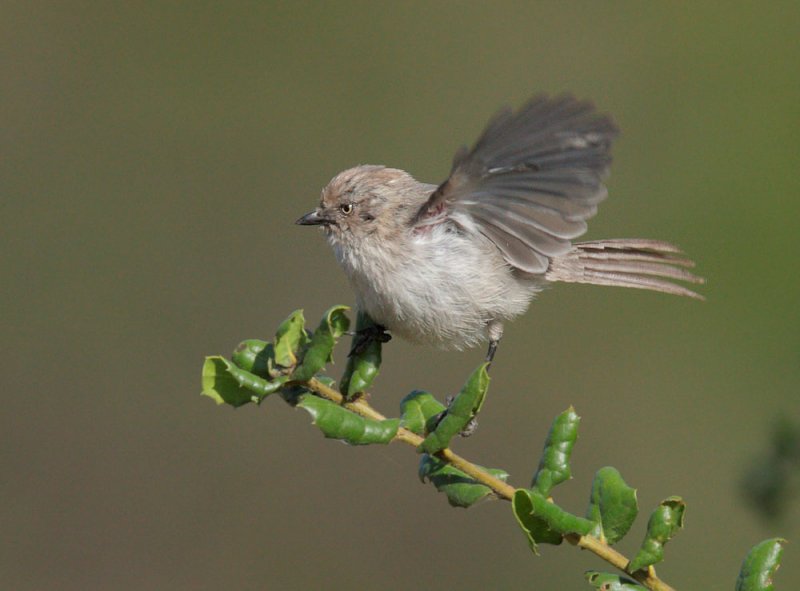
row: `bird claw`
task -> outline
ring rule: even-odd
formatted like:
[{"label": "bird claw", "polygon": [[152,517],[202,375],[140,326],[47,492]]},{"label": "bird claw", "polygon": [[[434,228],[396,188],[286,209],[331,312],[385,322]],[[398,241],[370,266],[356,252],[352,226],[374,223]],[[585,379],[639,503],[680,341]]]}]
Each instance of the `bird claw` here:
[{"label": "bird claw", "polygon": [[371,343],[375,342],[382,343],[386,343],[390,341],[392,337],[387,331],[384,326],[375,324],[359,330],[354,333],[354,340],[347,357],[351,357],[363,354]]},{"label": "bird claw", "polygon": [[473,417],[467,424],[459,433],[459,437],[465,438],[469,437],[474,434],[477,430],[478,426],[478,422],[476,417]]},{"label": "bird claw", "polygon": [[[459,433],[459,436],[465,438],[469,437],[477,431],[478,424],[477,417],[473,416],[465,426]],[[449,409],[445,409],[434,418],[432,426],[429,431],[435,430],[447,414]],[[448,408],[456,396],[448,395],[445,399],[445,402]]]}]

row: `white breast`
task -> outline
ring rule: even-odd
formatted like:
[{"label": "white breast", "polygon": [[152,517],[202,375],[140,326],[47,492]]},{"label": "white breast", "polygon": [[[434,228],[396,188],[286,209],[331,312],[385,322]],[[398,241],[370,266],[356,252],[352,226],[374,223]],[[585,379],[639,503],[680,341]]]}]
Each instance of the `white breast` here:
[{"label": "white breast", "polygon": [[417,233],[409,233],[402,247],[393,242],[391,247],[377,239],[370,243],[344,249],[341,245],[333,244],[337,258],[347,274],[356,293],[359,305],[376,321],[394,333],[410,341],[457,349],[473,346],[485,340],[487,324],[492,320],[507,320],[523,312],[538,288],[535,283],[514,278],[496,247],[480,236],[466,235],[451,224],[438,224]]}]

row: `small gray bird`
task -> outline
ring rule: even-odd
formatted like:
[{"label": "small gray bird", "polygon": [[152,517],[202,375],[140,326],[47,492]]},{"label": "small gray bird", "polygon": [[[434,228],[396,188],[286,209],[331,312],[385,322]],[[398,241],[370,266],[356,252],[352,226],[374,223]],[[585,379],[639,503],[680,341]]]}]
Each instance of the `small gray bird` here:
[{"label": "small gray bird", "polygon": [[355,291],[358,305],[376,324],[410,341],[451,349],[462,349],[489,340],[487,360],[491,361],[503,332],[503,323],[525,312],[533,296],[550,283],[561,281],[638,288],[702,299],[697,293],[670,280],[700,283],[704,281],[685,269],[695,265],[670,243],[644,239],[621,239],[571,243],[588,229],[586,223],[608,193],[603,183],[611,161],[610,146],[618,131],[610,117],[597,113],[591,103],[568,96],[536,96],[516,112],[506,108],[493,117],[471,150],[465,146],[456,153],[449,177],[440,185],[420,183],[404,170],[365,164],[341,172],[322,190],[320,206],[295,222],[300,225],[320,225]]}]

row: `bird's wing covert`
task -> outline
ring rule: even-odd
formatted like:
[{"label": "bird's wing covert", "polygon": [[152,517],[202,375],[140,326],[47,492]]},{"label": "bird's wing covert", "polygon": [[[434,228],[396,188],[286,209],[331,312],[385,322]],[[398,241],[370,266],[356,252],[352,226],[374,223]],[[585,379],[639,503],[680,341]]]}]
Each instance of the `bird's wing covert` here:
[{"label": "bird's wing covert", "polygon": [[516,112],[507,108],[494,115],[472,149],[463,148],[456,154],[449,178],[435,190],[414,219],[414,225],[430,224],[445,216],[457,220],[467,215],[475,229],[496,244],[510,265],[526,273],[541,274],[547,270],[551,257],[565,254],[571,247],[571,241],[585,232],[587,219],[596,213],[597,204],[608,195],[603,182],[611,162],[610,145],[618,131],[610,117],[597,113],[591,103],[566,95],[552,98],[542,95],[533,98]]}]

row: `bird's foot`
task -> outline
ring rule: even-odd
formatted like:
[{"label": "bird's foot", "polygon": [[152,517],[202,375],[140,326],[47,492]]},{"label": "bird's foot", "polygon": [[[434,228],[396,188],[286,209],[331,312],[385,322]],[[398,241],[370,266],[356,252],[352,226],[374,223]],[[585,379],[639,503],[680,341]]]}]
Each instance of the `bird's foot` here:
[{"label": "bird's foot", "polygon": [[362,354],[372,342],[386,343],[390,341],[392,337],[384,326],[375,324],[359,330],[354,333],[354,340],[349,353],[348,357]]},{"label": "bird's foot", "polygon": [[467,438],[474,434],[477,430],[478,426],[478,422],[476,417],[473,417],[461,431],[460,430],[459,436],[463,438]]},{"label": "bird's foot", "polygon": [[[459,436],[466,438],[470,436],[476,432],[478,425],[477,417],[473,417],[459,433]],[[448,410],[444,410],[434,419],[431,431],[436,429],[447,414]],[[445,402],[449,409],[449,407],[455,397],[453,395],[449,395],[445,398]]]}]

